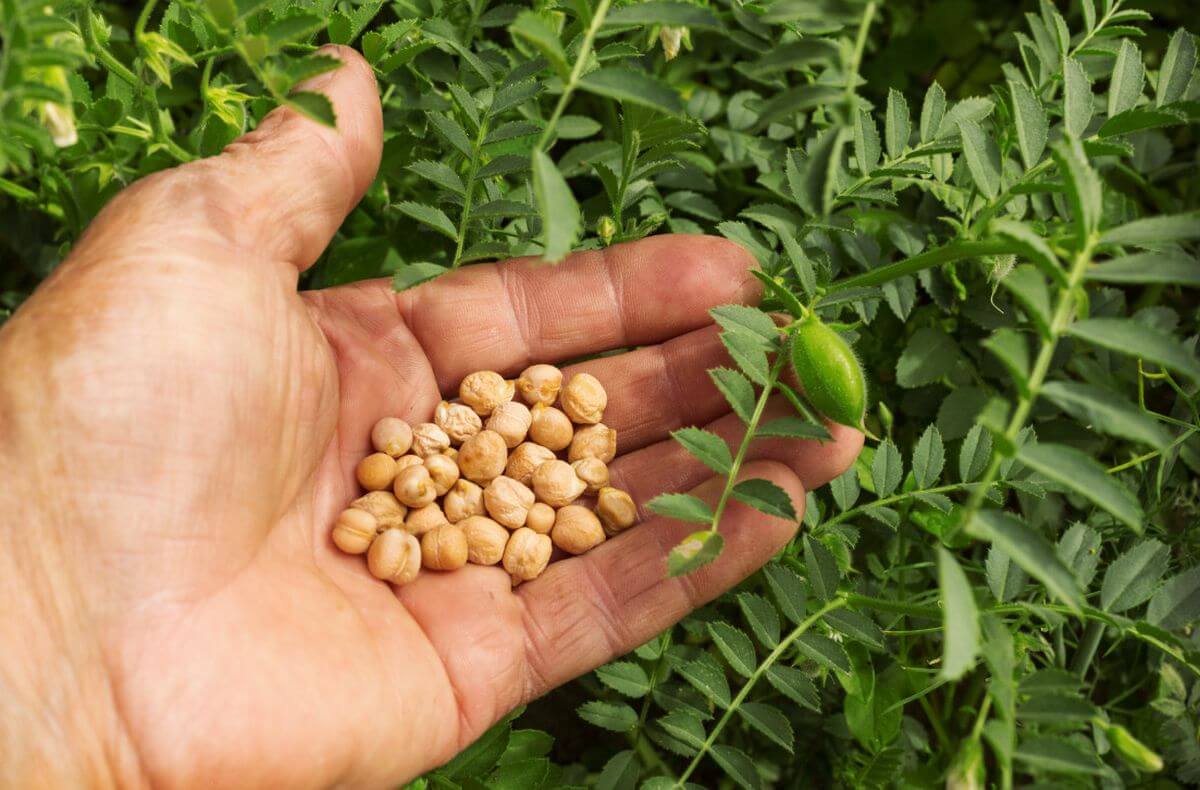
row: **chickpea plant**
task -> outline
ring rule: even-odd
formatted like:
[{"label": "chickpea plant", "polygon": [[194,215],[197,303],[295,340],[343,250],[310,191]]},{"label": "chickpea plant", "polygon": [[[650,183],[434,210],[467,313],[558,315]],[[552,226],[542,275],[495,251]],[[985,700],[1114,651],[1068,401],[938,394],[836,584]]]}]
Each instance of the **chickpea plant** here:
[{"label": "chickpea plant", "polygon": [[[1200,105],[1194,14],[1185,2],[1134,7],[1125,0],[1029,0],[1019,6],[975,0],[584,0],[517,5],[471,0],[175,0],[134,4],[9,0],[0,14],[0,321],[54,268],[109,197],[136,178],[217,151],[281,102],[323,123],[337,123],[323,98],[291,88],[338,63],[313,51],[327,41],[359,47],[379,78],[387,139],[380,176],[303,285],[316,287],[387,275],[402,289],[476,262],[527,254],[551,260],[664,231],[724,235],[754,255],[765,300],[713,309],[730,360],[709,374],[746,430],[733,447],[699,425],[678,430],[674,438],[724,481],[714,505],[674,492],[641,504],[605,483],[620,438],[599,420],[592,381],[564,382],[556,367],[534,365],[515,383],[484,372],[422,423],[381,419],[357,476],[364,490],[330,528],[335,546],[364,556],[365,571],[396,585],[466,564],[500,564],[521,584],[536,578],[558,552],[584,551],[638,519],[638,504],[696,527],[664,560],[664,571],[682,576],[719,556],[723,514],[734,501],[801,524],[797,537],[761,572],[636,650],[510,717],[415,787],[555,788],[1108,786],[1200,782],[1200,365],[1198,136]],[[798,505],[767,481],[738,479],[757,441],[784,436],[819,448],[833,423],[861,427],[871,436],[855,466]],[[770,399],[792,404],[789,417],[765,409]]]}]

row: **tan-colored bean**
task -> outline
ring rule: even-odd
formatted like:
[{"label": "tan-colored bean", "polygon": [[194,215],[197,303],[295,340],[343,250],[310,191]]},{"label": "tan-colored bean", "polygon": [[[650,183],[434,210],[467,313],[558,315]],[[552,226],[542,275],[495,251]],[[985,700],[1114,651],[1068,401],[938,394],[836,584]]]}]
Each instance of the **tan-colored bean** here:
[{"label": "tan-colored bean", "polygon": [[417,508],[425,506],[433,502],[437,497],[436,487],[428,469],[423,465],[413,464],[402,469],[395,477],[393,491],[398,500],[409,508]]},{"label": "tan-colored bean", "polygon": [[509,538],[509,531],[492,519],[485,516],[471,516],[458,523],[467,539],[468,549],[468,562],[480,565],[494,565],[500,562]]},{"label": "tan-colored bean", "polygon": [[539,403],[533,406],[531,412],[531,424],[528,436],[536,443],[553,451],[559,451],[568,447],[573,437],[574,429],[570,420],[564,412],[554,407]]},{"label": "tan-colored bean", "polygon": [[339,516],[332,531],[332,539],[337,548],[348,554],[361,554],[367,551],[375,537],[378,523],[374,515],[364,510],[353,508],[344,510]]},{"label": "tan-colored bean", "polygon": [[426,458],[435,454],[444,452],[450,445],[450,438],[440,427],[433,423],[420,423],[413,428],[413,436],[412,453],[422,458]]},{"label": "tan-colored bean", "polygon": [[574,462],[584,458],[597,458],[606,464],[611,463],[616,454],[617,442],[616,431],[601,423],[581,427],[575,431],[568,452],[568,460]]},{"label": "tan-colored bean", "polygon": [[517,481],[502,475],[497,477],[483,490],[484,504],[489,515],[496,521],[510,529],[516,529],[524,525],[530,508],[535,502],[534,494],[529,488]]},{"label": "tan-colored bean", "polygon": [[375,423],[371,432],[371,440],[375,450],[397,458],[407,453],[412,444],[413,434],[411,426],[404,420],[394,417],[384,417]]},{"label": "tan-colored bean", "polygon": [[391,491],[372,491],[351,502],[351,507],[361,509],[372,514],[378,520],[378,531],[402,526],[405,517],[407,513],[407,507],[396,498]]},{"label": "tan-colored bean", "polygon": [[501,403],[509,401],[513,398],[515,390],[514,383],[506,380],[495,371],[479,371],[469,375],[462,380],[459,393],[462,401],[477,412],[480,416],[487,417]]},{"label": "tan-colored bean", "polygon": [[517,389],[525,403],[531,406],[538,403],[546,405],[553,405],[558,396],[561,386],[563,375],[559,369],[551,365],[545,364],[535,364],[525,369],[520,375],[517,381]]},{"label": "tan-colored bean", "polygon": [[540,534],[549,534],[553,526],[556,514],[554,508],[542,502],[537,502],[530,507],[524,526]]},{"label": "tan-colored bean", "polygon": [[595,513],[582,505],[569,505],[558,509],[551,535],[554,545],[571,554],[580,555],[605,541],[605,534],[601,524]]},{"label": "tan-colored bean", "polygon": [[424,506],[412,509],[405,520],[404,529],[408,532],[419,537],[438,527],[449,523],[440,506],[436,501]]},{"label": "tan-colored bean", "polygon": [[377,578],[398,585],[406,584],[416,579],[421,566],[421,545],[415,537],[401,529],[388,529],[376,538],[369,551],[367,560],[370,573]]},{"label": "tan-colored bean", "polygon": [[637,521],[637,507],[631,496],[627,492],[611,487],[606,487],[601,489],[598,495],[596,505],[596,513],[602,524],[607,535],[612,536],[634,525]]},{"label": "tan-colored bean", "polygon": [[517,480],[527,486],[531,484],[533,472],[540,464],[556,459],[555,452],[541,445],[528,441],[520,444],[510,453],[504,473],[507,476]]},{"label": "tan-colored bean", "polygon": [[425,568],[442,571],[456,570],[466,564],[468,557],[468,544],[463,530],[456,525],[446,523],[432,529],[421,537],[421,550],[422,564]]},{"label": "tan-colored bean", "polygon": [[542,464],[534,472],[532,478],[532,487],[537,499],[553,507],[558,508],[568,505],[585,492],[587,484],[577,476],[570,464],[561,460],[553,460]]},{"label": "tan-colored bean", "polygon": [[600,422],[607,404],[607,393],[597,378],[588,373],[578,373],[571,377],[563,388],[560,397],[561,408],[574,423],[591,424]]},{"label": "tan-colored bean", "polygon": [[464,479],[459,479],[445,496],[442,504],[444,513],[448,521],[456,523],[474,515],[484,515],[483,490],[477,483]]},{"label": "tan-colored bean", "polygon": [[504,439],[497,432],[484,430],[467,439],[460,448],[457,461],[463,476],[484,486],[503,473],[507,462],[507,446]]},{"label": "tan-colored bean", "polygon": [[446,433],[452,444],[458,445],[482,429],[482,421],[479,415],[470,407],[460,403],[451,403],[442,401],[435,410],[434,422]]},{"label": "tan-colored bean", "polygon": [[553,547],[550,536],[539,534],[528,528],[521,528],[513,532],[508,541],[502,559],[504,569],[518,581],[529,581],[538,577],[545,569],[549,561]]},{"label": "tan-colored bean", "polygon": [[356,476],[360,485],[368,491],[383,490],[391,486],[397,472],[396,461],[388,454],[380,452],[366,456],[358,465],[356,469]]},{"label": "tan-colored bean", "polygon": [[511,449],[516,447],[524,441],[530,427],[532,419],[531,413],[528,407],[516,401],[508,401],[497,406],[488,418],[486,425],[487,429],[497,432],[504,438],[507,447]]},{"label": "tan-colored bean", "polygon": [[429,472],[435,487],[436,495],[441,496],[445,495],[459,478],[460,472],[457,462],[444,453],[437,453],[424,459],[424,465]]}]

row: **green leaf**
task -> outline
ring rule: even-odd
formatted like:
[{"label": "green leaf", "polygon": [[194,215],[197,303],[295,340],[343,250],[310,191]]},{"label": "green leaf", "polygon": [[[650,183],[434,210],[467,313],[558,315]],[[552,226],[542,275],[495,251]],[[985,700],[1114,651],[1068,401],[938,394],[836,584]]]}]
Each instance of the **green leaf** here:
[{"label": "green leaf", "polygon": [[1111,117],[1134,107],[1141,97],[1144,79],[1144,70],[1140,50],[1130,39],[1124,39],[1116,58],[1111,79],[1108,96],[1107,114]]},{"label": "green leaf", "polygon": [[826,669],[847,673],[852,671],[850,659],[841,645],[827,637],[809,632],[798,636],[794,643],[801,653]]},{"label": "green leaf", "polygon": [[1013,104],[1013,110],[1019,146],[1026,168],[1031,168],[1039,162],[1046,146],[1049,124],[1046,113],[1039,100],[1024,83],[1010,80],[1008,84]]},{"label": "green leaf", "polygon": [[1160,245],[1165,243],[1187,241],[1200,238],[1200,210],[1187,213],[1152,217],[1133,221],[1109,230],[1102,234],[1100,241],[1104,244],[1125,245]]},{"label": "green leaf", "polygon": [[872,648],[881,650],[884,646],[884,633],[875,622],[868,617],[858,612],[844,608],[830,611],[825,615],[824,622],[832,629],[849,638],[860,642]]},{"label": "green leaf", "polygon": [[607,664],[597,669],[596,674],[601,682],[623,695],[634,698],[641,698],[648,694],[651,688],[650,680],[646,672],[639,664],[628,661],[619,661]]},{"label": "green leaf", "polygon": [[1000,156],[995,143],[975,121],[964,119],[958,123],[962,138],[963,151],[969,171],[976,186],[983,195],[990,199],[995,197],[1000,193],[1001,183]]},{"label": "green leaf", "polygon": [[441,113],[431,112],[426,115],[430,124],[438,135],[469,159],[473,157],[473,146],[465,131],[456,121]]},{"label": "green leaf", "polygon": [[1154,593],[1167,569],[1171,553],[1167,546],[1154,539],[1147,539],[1114,560],[1107,569],[1101,587],[1101,608],[1114,614],[1124,612],[1149,600]]},{"label": "green leaf", "polygon": [[1156,105],[1161,107],[1183,99],[1197,62],[1197,54],[1195,41],[1191,33],[1181,28],[1175,32],[1171,39],[1159,70],[1156,92]]},{"label": "green leaf", "polygon": [[684,115],[684,105],[678,94],[674,89],[643,71],[620,67],[602,67],[583,76],[580,81],[580,87],[587,91],[621,101],[648,107],[672,115]]},{"label": "green leaf", "polygon": [[923,489],[932,487],[940,478],[944,465],[945,452],[941,435],[936,425],[931,423],[927,426],[914,448],[912,460],[912,467],[917,488]]},{"label": "green leaf", "polygon": [[960,355],[957,345],[951,337],[939,329],[922,327],[913,334],[898,361],[896,371],[897,382],[904,388],[914,388],[933,383],[950,373],[958,362]]},{"label": "green leaf", "polygon": [[1035,736],[1024,741],[1019,745],[1014,754],[1016,760],[1035,769],[1056,773],[1083,775],[1100,775],[1103,769],[1097,757],[1064,740],[1045,736]]},{"label": "green leaf", "polygon": [[797,297],[773,278],[758,269],[754,269],[750,272],[765,286],[767,291],[781,302],[785,309],[795,317],[799,318],[805,315],[804,309]]},{"label": "green leaf", "polygon": [[1027,578],[1024,572],[1004,551],[993,545],[989,549],[985,564],[985,568],[989,587],[997,601],[1003,603],[1011,600],[1023,590],[1027,583]]},{"label": "green leaf", "polygon": [[750,423],[755,407],[756,400],[753,386],[748,379],[737,371],[726,368],[715,368],[708,371],[710,377],[718,389],[734,411],[744,423]]},{"label": "green leaf", "polygon": [[725,329],[732,332],[741,332],[767,343],[775,341],[779,335],[779,329],[769,315],[758,309],[741,305],[726,305],[710,309],[710,315]]},{"label": "green leaf", "polygon": [[809,583],[814,593],[819,599],[827,601],[832,599],[836,594],[841,578],[841,574],[835,559],[828,549],[823,544],[806,535],[803,538],[804,555],[808,576]]},{"label": "green leaf", "polygon": [[300,91],[289,95],[285,100],[286,105],[315,121],[329,127],[336,127],[336,113],[328,98],[323,94],[314,92]]},{"label": "green leaf", "polygon": [[507,747],[511,736],[511,717],[506,717],[490,728],[472,744],[438,770],[452,779],[484,775],[494,767]]},{"label": "green leaf", "polygon": [[1200,566],[1196,566],[1180,573],[1167,580],[1151,598],[1146,615],[1147,621],[1164,629],[1171,630],[1180,629],[1200,619]]},{"label": "green leaf", "polygon": [[703,723],[696,717],[695,713],[683,708],[679,708],[658,719],[657,723],[668,733],[694,750],[701,748],[705,740],[705,734]]},{"label": "green leaf", "polygon": [[1068,327],[1068,334],[1095,345],[1128,355],[1141,358],[1183,374],[1195,382],[1200,382],[1200,363],[1195,356],[1171,336],[1133,320],[1106,318],[1096,318],[1075,322]]},{"label": "green leaf", "polygon": [[737,596],[739,607],[746,622],[762,644],[769,649],[777,646],[780,638],[780,621],[778,612],[768,600],[758,595],[751,593],[742,593]]},{"label": "green leaf", "polygon": [[960,449],[959,464],[959,473],[961,482],[970,482],[976,480],[984,471],[991,457],[992,445],[991,435],[981,423],[975,423],[966,436]]},{"label": "green leaf", "polygon": [[755,433],[756,437],[792,438],[826,440],[831,438],[829,433],[825,426],[807,421],[797,417],[788,416],[774,419],[761,423]]},{"label": "green leaf", "polygon": [[979,615],[972,588],[965,574],[952,554],[938,545],[938,577],[943,613],[943,648],[942,665],[938,677],[948,680],[957,680],[973,668],[980,649]]},{"label": "green leaf", "polygon": [[569,187],[557,167],[547,154],[540,150],[533,150],[532,155],[532,175],[535,200],[542,222],[541,242],[544,260],[557,262],[568,254],[577,240],[581,225],[580,209]]},{"label": "green leaf", "polygon": [[712,747],[710,752],[715,761],[722,769],[737,785],[745,790],[759,790],[762,786],[760,778],[753,762],[746,754],[735,747],[723,744],[717,744]]},{"label": "green leaf", "polygon": [[509,32],[514,36],[530,44],[544,57],[561,79],[566,80],[570,76],[571,68],[557,31],[544,15],[532,10],[521,11],[509,27]]},{"label": "green leaf", "polygon": [[727,475],[732,467],[732,458],[728,447],[723,439],[705,430],[693,427],[681,429],[672,433],[673,437],[693,455],[719,474]]},{"label": "green leaf", "polygon": [[1023,310],[1043,337],[1051,337],[1052,308],[1050,302],[1050,294],[1044,278],[1036,268],[1028,264],[1018,266],[1000,281],[1000,285],[1012,294]]},{"label": "green leaf", "polygon": [[1092,281],[1123,284],[1166,283],[1200,287],[1200,261],[1185,253],[1169,251],[1141,253],[1120,257],[1092,266],[1086,273],[1087,279]]},{"label": "green leaf", "polygon": [[736,484],[732,490],[733,498],[768,515],[778,518],[794,521],[797,517],[795,510],[790,497],[783,489],[768,480],[760,479],[749,479]]},{"label": "green leaf", "polygon": [[756,131],[766,128],[771,122],[785,120],[796,113],[822,106],[841,97],[843,92],[840,87],[818,84],[804,84],[777,93],[770,99],[762,103],[759,109],[759,117],[752,130]]},{"label": "green leaf", "polygon": [[442,162],[435,162],[427,160],[417,160],[408,166],[409,170],[439,186],[461,196],[465,194],[466,188],[458,174]]},{"label": "green leaf", "polygon": [[[605,764],[594,785],[597,790],[631,790],[635,786],[640,773],[640,762],[635,751],[627,749],[616,752]],[[531,787],[545,787],[542,782],[525,782],[511,785],[514,790],[524,790]],[[490,780],[488,786],[489,790],[494,790],[494,785]]]},{"label": "green leaf", "polygon": [[778,664],[769,667],[764,674],[769,683],[778,691],[796,703],[815,711],[820,711],[820,695],[814,684],[802,670]]},{"label": "green leaf", "polygon": [[730,667],[736,672],[744,677],[750,677],[757,666],[757,660],[755,650],[749,637],[741,631],[723,622],[708,623],[709,633]]},{"label": "green leaf", "polygon": [[393,290],[402,291],[420,284],[449,272],[450,269],[436,264],[423,262],[416,262],[399,267],[396,271],[393,278]]},{"label": "green leaf", "polygon": [[1028,443],[1018,450],[1017,457],[1019,461],[1047,478],[1093,502],[1139,534],[1143,528],[1144,515],[1135,495],[1115,478],[1107,474],[1104,467],[1087,454],[1070,446],[1047,443]]},{"label": "green leaf", "polygon": [[762,569],[780,610],[787,619],[798,625],[807,618],[806,605],[806,594],[803,580],[791,569],[774,561]]},{"label": "green leaf", "polygon": [[264,32],[267,38],[269,49],[276,52],[285,44],[301,40],[326,27],[326,20],[317,14],[302,12],[290,12],[285,16],[281,17],[267,26]]},{"label": "green leaf", "polygon": [[1043,583],[1049,591],[1077,612],[1081,609],[1083,598],[1072,572],[1065,567],[1045,539],[1011,514],[995,510],[984,510],[977,513],[967,528],[970,533],[979,538],[988,540],[1007,554],[1031,576]]},{"label": "green leaf", "polygon": [[1172,109],[1157,110],[1142,108],[1135,108],[1123,112],[1106,120],[1098,132],[1101,137],[1108,138],[1156,128],[1161,128],[1183,124],[1188,122],[1188,116],[1184,112]]},{"label": "green leaf", "polygon": [[666,2],[662,0],[647,0],[647,1],[615,8],[610,11],[603,22],[607,26],[648,26],[657,25],[692,28],[721,29],[721,23],[709,8],[681,2]]},{"label": "green leaf", "polygon": [[761,340],[743,333],[726,331],[720,334],[720,339],[731,357],[741,371],[751,380],[761,386],[765,386],[769,379],[769,365],[766,352]]},{"label": "green leaf", "polygon": [[[840,56],[836,44],[829,40],[813,37],[777,44],[765,52],[759,59],[738,65],[738,69],[749,75],[760,78],[782,72],[787,72],[814,63],[837,63]],[[639,6],[628,6],[625,8],[633,8]]]},{"label": "green leaf", "polygon": [[896,491],[903,477],[903,462],[899,451],[891,439],[886,439],[878,446],[872,464],[872,478],[877,496],[881,498],[889,496]]},{"label": "green leaf", "polygon": [[714,515],[710,507],[702,500],[690,494],[674,493],[667,493],[655,497],[646,504],[646,508],[659,515],[669,518],[687,522],[707,524],[711,523]]},{"label": "green leaf", "polygon": [[1043,274],[1065,286],[1067,282],[1067,276],[1060,266],[1058,258],[1043,237],[1026,224],[1011,219],[1001,219],[990,222],[990,228],[999,235],[1016,243],[1020,248],[1021,254],[1029,259]]},{"label": "green leaf", "polygon": [[845,142],[844,129],[840,127],[833,127],[823,132],[817,137],[805,164],[798,194],[793,184],[793,195],[802,209],[811,216],[826,216],[831,208],[836,186],[836,175],[841,165],[841,153]]},{"label": "green leaf", "polygon": [[1100,536],[1090,527],[1082,523],[1074,523],[1061,537],[1056,549],[1057,555],[1064,564],[1071,569],[1081,588],[1087,590],[1095,576],[1099,562]]},{"label": "green leaf", "polygon": [[675,577],[689,573],[715,559],[721,553],[724,542],[723,538],[719,533],[708,530],[692,533],[673,548],[668,556],[668,576]]},{"label": "green leaf", "polygon": [[1030,366],[1029,348],[1025,334],[1008,327],[996,331],[981,344],[994,354],[1005,367],[1016,384],[1019,392],[1024,396],[1029,392],[1028,381]]},{"label": "green leaf", "polygon": [[909,109],[904,95],[892,87],[888,94],[885,122],[885,134],[886,148],[890,159],[894,159],[900,156],[906,148],[911,134],[911,123]]},{"label": "green leaf", "polygon": [[582,704],[577,710],[578,715],[586,721],[596,726],[616,732],[629,732],[637,726],[638,714],[633,708],[624,703],[616,703],[593,700]]},{"label": "green leaf", "polygon": [[1087,724],[1097,713],[1096,707],[1085,700],[1072,696],[1042,693],[1034,695],[1018,708],[1018,719],[1023,722],[1036,723],[1060,723]]},{"label": "green leaf", "polygon": [[232,27],[236,21],[237,17],[237,8],[234,0],[206,0],[205,5],[216,23],[223,29],[228,29]]},{"label": "green leaf", "polygon": [[923,102],[920,123],[920,138],[922,143],[928,143],[935,139],[945,114],[947,104],[945,92],[938,82],[934,81],[928,88]]},{"label": "green leaf", "polygon": [[1150,416],[1118,393],[1091,385],[1067,380],[1049,382],[1042,386],[1041,394],[1053,402],[1085,426],[1109,435],[1147,444],[1154,448],[1164,448],[1169,441],[1168,433]]},{"label": "green leaf", "polygon": [[881,154],[881,145],[878,131],[875,123],[870,113],[864,109],[860,109],[854,131],[854,147],[856,163],[860,172],[865,175],[871,172],[878,164]]},{"label": "green leaf", "polygon": [[728,683],[723,668],[710,653],[702,653],[698,658],[680,665],[677,670],[682,677],[708,699],[722,708],[728,707],[731,701],[731,695]]},{"label": "green leaf", "polygon": [[1099,226],[1102,209],[1101,185],[1095,172],[1091,167],[1078,139],[1069,137],[1053,146],[1053,153],[1060,170],[1063,174],[1078,230],[1078,237],[1081,242],[1095,232]]},{"label": "green leaf", "polygon": [[1093,97],[1091,83],[1082,65],[1073,58],[1069,57],[1064,60],[1063,70],[1064,78],[1064,124],[1069,135],[1077,139],[1083,138],[1093,115]]},{"label": "green leaf", "polygon": [[448,216],[438,208],[408,201],[396,204],[396,208],[402,213],[423,224],[434,229],[453,240],[457,240],[457,230]]},{"label": "green leaf", "polygon": [[744,702],[737,710],[740,715],[755,729],[762,733],[770,740],[791,753],[795,737],[789,720],[775,707],[764,703],[752,702]]}]

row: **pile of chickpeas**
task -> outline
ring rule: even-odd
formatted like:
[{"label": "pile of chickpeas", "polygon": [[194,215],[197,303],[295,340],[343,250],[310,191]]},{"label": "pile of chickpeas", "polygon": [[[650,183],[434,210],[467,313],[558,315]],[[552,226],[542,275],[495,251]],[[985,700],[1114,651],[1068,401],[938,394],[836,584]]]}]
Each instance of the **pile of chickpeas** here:
[{"label": "pile of chickpeas", "polygon": [[629,494],[609,485],[609,465],[616,453],[616,431],[602,423],[608,393],[593,375],[578,372],[564,384],[560,369],[539,363],[528,368],[513,382],[492,371],[478,371],[463,378],[457,401],[439,403],[432,421],[411,426],[400,418],[386,417],[375,423],[370,436],[375,451],[358,464],[355,477],[366,492],[338,516],[331,538],[342,552],[367,555],[367,565],[373,576],[401,586],[414,580],[422,569],[451,572],[468,564],[504,566],[515,585],[538,577],[549,564],[555,547],[569,555],[582,554],[635,523],[638,509]]}]

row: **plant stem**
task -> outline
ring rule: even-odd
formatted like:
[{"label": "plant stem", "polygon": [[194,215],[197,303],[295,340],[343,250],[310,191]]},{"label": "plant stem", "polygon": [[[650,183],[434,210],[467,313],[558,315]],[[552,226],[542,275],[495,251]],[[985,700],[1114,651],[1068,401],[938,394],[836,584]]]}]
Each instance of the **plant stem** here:
[{"label": "plant stem", "polygon": [[868,33],[876,10],[876,0],[870,0],[864,9],[846,75],[845,95],[848,108],[847,124],[852,126],[855,122],[858,99],[856,91],[856,83],[864,52]]},{"label": "plant stem", "polygon": [[488,128],[489,116],[485,115],[480,121],[478,130],[472,152],[472,156],[469,164],[462,212],[458,229],[455,254],[452,263],[452,268],[456,268],[461,264],[473,203],[475,188],[475,181],[479,167],[480,154]]},{"label": "plant stem", "polygon": [[938,494],[973,488],[974,483],[955,483],[932,488],[898,493],[853,507],[823,522],[814,529],[814,533],[843,522],[873,508],[884,506],[926,494]]},{"label": "plant stem", "polygon": [[747,452],[758,426],[770,395],[787,358],[785,342],[781,347],[771,368],[767,381],[758,399],[726,478],[723,489],[715,508],[709,532],[717,532],[721,518],[728,502]]},{"label": "plant stem", "polygon": [[611,0],[599,0],[595,12],[582,40],[576,60],[568,79],[564,84],[558,101],[536,146],[540,150],[545,150],[567,105],[578,83],[591,51],[594,40],[606,16]]},{"label": "plant stem", "polygon": [[1020,252],[1017,245],[1007,240],[970,241],[956,240],[935,249],[872,270],[861,274],[839,280],[829,286],[827,293],[834,293],[851,288],[876,286],[941,264],[966,258],[986,255],[1009,254]]},{"label": "plant stem", "polygon": [[135,89],[140,89],[140,82],[134,73],[111,54],[100,42],[95,26],[95,19],[90,10],[85,10],[82,31],[86,46],[109,72]]},{"label": "plant stem", "polygon": [[1113,474],[1138,465],[1161,455],[1188,440],[1199,430],[1194,426],[1190,426],[1187,430],[1178,436],[1169,444],[1163,448],[1150,451],[1121,464],[1108,468],[1107,473]]},{"label": "plant stem", "polygon": [[682,788],[699,763],[715,742],[717,737],[764,673],[781,658],[794,641],[804,634],[828,612],[844,607],[847,602],[845,598],[839,597],[828,602],[815,613],[807,618],[788,634],[763,660],[750,676],[712,729],[692,760],[676,781],[673,787]]}]

